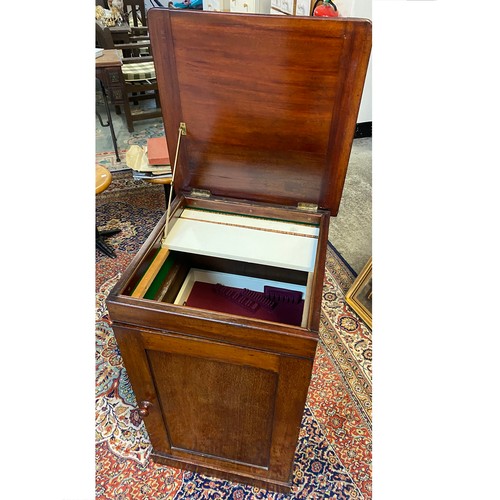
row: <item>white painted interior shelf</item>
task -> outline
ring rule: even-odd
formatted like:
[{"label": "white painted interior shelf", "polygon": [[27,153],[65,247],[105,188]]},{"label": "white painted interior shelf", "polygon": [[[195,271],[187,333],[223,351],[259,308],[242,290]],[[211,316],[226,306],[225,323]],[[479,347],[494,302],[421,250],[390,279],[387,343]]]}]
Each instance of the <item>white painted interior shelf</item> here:
[{"label": "white painted interior shelf", "polygon": [[171,250],[192,253],[309,272],[314,271],[319,231],[319,227],[311,225],[299,224],[293,222],[265,219],[192,209],[184,209],[180,217],[176,219],[163,245]]}]

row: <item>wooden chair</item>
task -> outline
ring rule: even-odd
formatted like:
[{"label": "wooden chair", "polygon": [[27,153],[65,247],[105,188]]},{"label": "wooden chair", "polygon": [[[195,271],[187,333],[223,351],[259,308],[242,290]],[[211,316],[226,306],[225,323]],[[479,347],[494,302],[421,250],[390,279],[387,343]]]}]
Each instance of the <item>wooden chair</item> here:
[{"label": "wooden chair", "polygon": [[131,28],[140,28],[147,29],[147,13],[145,8],[145,4],[143,0],[123,0],[125,17],[126,17],[126,20]]},{"label": "wooden chair", "polygon": [[[147,24],[147,13],[144,2],[143,0],[123,0],[124,17],[129,27],[128,43],[149,41],[149,34]],[[144,55],[150,55],[150,47],[146,48],[142,48],[141,51]]]},{"label": "wooden chair", "polygon": [[[109,28],[96,21],[96,44],[100,47],[106,49],[117,49],[122,51],[122,71],[124,83],[123,88],[123,105],[129,132],[134,132],[133,124],[135,121],[161,117],[161,110],[153,58],[150,51],[150,43],[148,35],[131,35],[129,43],[115,43]],[[141,109],[138,104],[147,99],[155,99],[155,108]],[[131,106],[135,106],[134,111]]]}]

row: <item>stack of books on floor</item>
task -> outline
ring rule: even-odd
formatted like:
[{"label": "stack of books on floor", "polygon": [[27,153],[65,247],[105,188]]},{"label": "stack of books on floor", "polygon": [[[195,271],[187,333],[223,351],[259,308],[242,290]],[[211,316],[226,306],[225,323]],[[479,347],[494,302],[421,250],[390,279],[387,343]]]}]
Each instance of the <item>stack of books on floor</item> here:
[{"label": "stack of books on floor", "polygon": [[170,162],[166,139],[165,137],[149,138],[146,147],[142,148],[138,146],[131,146],[127,152],[126,157],[126,163],[133,171],[133,178],[140,180],[152,180],[170,178],[172,177]]}]

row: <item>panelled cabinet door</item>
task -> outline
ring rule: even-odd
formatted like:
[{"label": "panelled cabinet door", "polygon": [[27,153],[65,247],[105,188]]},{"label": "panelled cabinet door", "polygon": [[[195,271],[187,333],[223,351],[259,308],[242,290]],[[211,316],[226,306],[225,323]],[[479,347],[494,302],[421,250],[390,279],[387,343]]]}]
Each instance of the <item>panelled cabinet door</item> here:
[{"label": "panelled cabinet door", "polygon": [[230,0],[203,0],[203,10],[208,11],[229,11],[230,9]]},{"label": "panelled cabinet door", "polygon": [[203,0],[203,10],[208,11],[222,11],[219,0]]},{"label": "panelled cabinet door", "polygon": [[295,0],[281,0],[281,9],[284,13],[292,15],[294,14],[294,6]]},{"label": "panelled cabinet door", "polygon": [[229,9],[224,8],[224,10],[228,10],[232,12],[247,13],[254,13],[269,14],[271,6],[271,0],[229,0]]},{"label": "panelled cabinet door", "polygon": [[230,0],[230,12],[249,13],[256,13],[256,2],[259,0]]},{"label": "panelled cabinet door", "polygon": [[311,13],[311,0],[271,0],[271,13],[277,14],[281,14],[301,16],[309,16]]},{"label": "panelled cabinet door", "polygon": [[309,16],[311,12],[311,0],[296,0],[296,8],[295,15],[300,16]]},{"label": "panelled cabinet door", "polygon": [[295,449],[313,361],[249,348],[182,336],[165,332],[161,334],[114,324],[114,331],[138,402],[139,412],[143,416],[155,453],[168,459],[187,461],[210,468],[227,470],[247,475],[258,474],[260,478],[284,484],[290,481]]}]

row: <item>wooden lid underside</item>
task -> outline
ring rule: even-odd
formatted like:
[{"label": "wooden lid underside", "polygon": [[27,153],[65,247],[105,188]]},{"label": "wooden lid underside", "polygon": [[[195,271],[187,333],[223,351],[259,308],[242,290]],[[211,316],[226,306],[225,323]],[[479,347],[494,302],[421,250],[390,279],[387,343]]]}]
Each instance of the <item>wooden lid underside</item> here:
[{"label": "wooden lid underside", "polygon": [[371,45],[371,24],[368,20],[307,18],[150,9],[148,20],[170,157],[174,159],[179,123],[185,122],[188,134],[182,138],[175,183],[176,193],[194,188],[208,190],[214,195],[292,206],[299,202],[314,203],[337,214],[349,158]]}]

